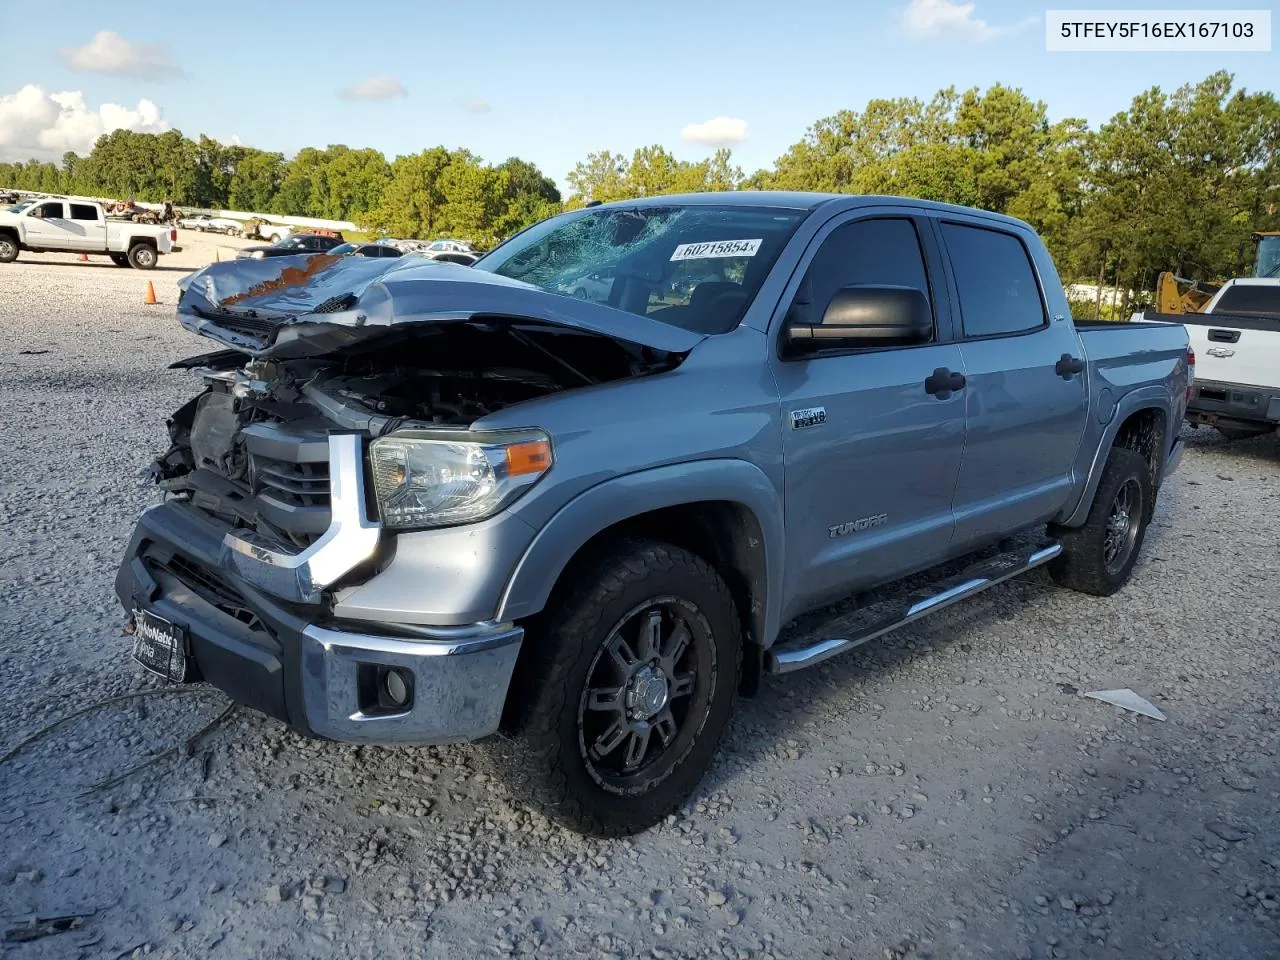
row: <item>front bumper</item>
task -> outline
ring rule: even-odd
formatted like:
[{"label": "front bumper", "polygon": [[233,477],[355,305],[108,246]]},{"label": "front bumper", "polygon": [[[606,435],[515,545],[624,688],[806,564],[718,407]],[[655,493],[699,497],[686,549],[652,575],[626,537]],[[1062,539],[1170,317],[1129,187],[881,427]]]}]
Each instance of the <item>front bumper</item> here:
[{"label": "front bumper", "polygon": [[[496,732],[523,638],[523,628],[510,624],[480,623],[459,627],[352,624],[326,618],[326,606],[275,597],[226,562],[229,528],[188,504],[172,500],[142,513],[117,576],[115,590],[125,610],[146,609],[187,629],[193,678],[211,683],[237,701],[283,721],[301,733],[346,742],[393,744],[426,744],[478,739]],[[402,706],[390,705],[381,687],[389,670],[397,670],[410,696]],[[286,582],[302,583],[295,566]]]},{"label": "front bumper", "polygon": [[1221,422],[1229,424],[1233,422],[1249,424],[1267,423],[1273,425],[1280,425],[1280,388],[1272,388],[1196,379],[1185,417],[1191,422],[1211,425]]}]

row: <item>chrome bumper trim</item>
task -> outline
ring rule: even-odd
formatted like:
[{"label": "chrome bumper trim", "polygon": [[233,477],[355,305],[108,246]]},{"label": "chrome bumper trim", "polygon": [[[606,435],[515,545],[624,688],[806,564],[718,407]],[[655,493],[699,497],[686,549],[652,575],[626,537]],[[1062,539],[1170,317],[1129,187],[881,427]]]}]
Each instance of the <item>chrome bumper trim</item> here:
[{"label": "chrome bumper trim", "polygon": [[319,603],[323,590],[372,555],[378,544],[381,526],[366,515],[361,434],[331,434],[329,441],[331,524],[316,542],[296,553],[284,552],[278,543],[245,531],[229,532],[223,540],[220,561],[222,566],[260,590],[282,599],[303,603]]},{"label": "chrome bumper trim", "polygon": [[[338,631],[313,625],[304,629],[300,643],[303,699],[308,727],[318,735],[342,742],[381,744],[428,744],[475,740],[496,732],[523,639],[524,629],[510,624],[483,623],[466,628],[441,628],[435,639],[414,639]],[[413,700],[404,712],[370,714],[362,711],[358,678],[361,664],[394,667],[412,674]],[[418,630],[425,637],[429,632],[425,627]]]}]

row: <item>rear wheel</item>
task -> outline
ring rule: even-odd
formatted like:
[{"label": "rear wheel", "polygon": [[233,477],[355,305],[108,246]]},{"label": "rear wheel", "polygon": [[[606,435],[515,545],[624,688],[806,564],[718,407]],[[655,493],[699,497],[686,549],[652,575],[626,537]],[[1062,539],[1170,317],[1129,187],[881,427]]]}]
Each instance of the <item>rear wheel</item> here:
[{"label": "rear wheel", "polygon": [[491,744],[515,793],[575,830],[602,836],[630,834],[647,828],[675,809],[698,783],[709,766],[729,715],[739,678],[741,634],[734,603],[722,579],[704,561],[683,549],[656,542],[624,541],[603,557],[565,600],[527,640],[511,703],[513,737]]},{"label": "rear wheel", "polygon": [[1114,448],[1108,456],[1085,526],[1058,530],[1063,553],[1049,564],[1050,575],[1059,584],[1074,590],[1098,596],[1109,596],[1121,588],[1129,578],[1140,551],[1154,504],[1154,490],[1147,461],[1135,451],[1125,448]]},{"label": "rear wheel", "polygon": [[7,235],[0,235],[0,263],[9,263],[15,261],[19,253],[19,246],[16,240]]},{"label": "rear wheel", "polygon": [[156,250],[148,244],[136,243],[128,250],[127,260],[134,268],[145,270],[155,268],[158,256]]}]

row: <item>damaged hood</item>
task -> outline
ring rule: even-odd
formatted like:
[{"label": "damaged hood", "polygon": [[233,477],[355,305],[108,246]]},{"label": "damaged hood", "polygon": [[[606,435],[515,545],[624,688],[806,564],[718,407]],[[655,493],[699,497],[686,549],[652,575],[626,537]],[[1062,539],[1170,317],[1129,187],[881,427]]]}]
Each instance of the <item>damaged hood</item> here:
[{"label": "damaged hood", "polygon": [[547,292],[538,287],[472,267],[450,264],[410,255],[395,259],[317,255],[213,263],[179,281],[178,319],[186,329],[251,355],[284,359],[318,355],[348,346],[392,328],[424,323],[470,321],[524,323],[570,328],[669,353],[685,353],[703,339],[704,335],[596,303]]}]

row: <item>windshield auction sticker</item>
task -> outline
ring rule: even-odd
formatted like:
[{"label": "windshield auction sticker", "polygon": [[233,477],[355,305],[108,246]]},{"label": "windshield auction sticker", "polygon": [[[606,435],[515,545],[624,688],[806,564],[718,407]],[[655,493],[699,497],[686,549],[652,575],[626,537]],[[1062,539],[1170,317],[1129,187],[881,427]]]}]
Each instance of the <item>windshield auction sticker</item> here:
[{"label": "windshield auction sticker", "polygon": [[681,244],[676,247],[670,258],[670,262],[686,260],[714,258],[747,257],[755,256],[762,242],[761,238],[752,239],[713,241]]},{"label": "windshield auction sticker", "polygon": [[1046,10],[1046,51],[1125,52],[1271,52],[1271,10],[1108,10]]}]

